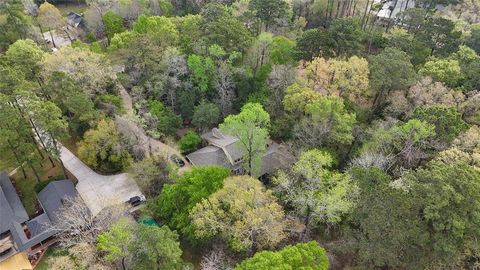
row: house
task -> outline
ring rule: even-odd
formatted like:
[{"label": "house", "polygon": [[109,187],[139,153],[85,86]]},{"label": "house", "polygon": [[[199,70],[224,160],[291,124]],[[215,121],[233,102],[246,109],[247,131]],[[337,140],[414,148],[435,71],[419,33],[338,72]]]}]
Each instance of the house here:
[{"label": "house", "polygon": [[415,6],[415,1],[413,0],[396,0],[398,1],[390,0],[392,1],[380,2],[383,3],[383,4],[382,8],[378,11],[377,16],[379,19],[383,19],[387,20],[391,18],[391,19],[395,19],[403,12],[408,9],[416,7]]},{"label": "house", "polygon": [[[187,155],[186,158],[193,166],[204,166],[215,165],[224,167],[230,169],[235,174],[240,174],[244,173],[243,166],[243,158],[244,154],[237,138],[223,133],[219,130],[215,128],[208,132],[202,135],[202,139],[206,142],[207,146],[200,149]],[[291,155],[279,144],[272,142],[266,145],[268,146],[263,157],[263,159],[261,171],[259,177],[275,172],[276,170],[285,166],[291,163],[293,159]]]},{"label": "house", "polygon": [[69,12],[66,19],[68,26],[75,28],[81,27],[80,28],[86,27],[85,26],[83,16],[74,12]]},{"label": "house", "polygon": [[[416,7],[416,0],[377,0],[373,3],[382,5],[381,9],[376,13],[376,17],[382,22],[387,23],[392,20],[399,22],[403,19],[404,15],[403,15],[406,10],[411,9]],[[434,9],[441,11],[445,9],[445,6],[440,4],[436,4]]]},{"label": "house", "polygon": [[29,218],[7,174],[1,172],[0,177],[0,261],[4,260],[20,252],[23,245],[17,235],[24,232],[21,225],[25,223]]},{"label": "house", "polygon": [[[67,197],[73,197],[78,195],[73,183],[69,180],[62,180],[49,183],[37,196],[39,204],[41,207],[41,213],[34,218],[30,219],[26,212],[16,191],[6,173],[0,173],[0,269],[6,268],[5,264],[10,262],[14,256],[18,259],[31,257],[55,242],[54,235],[56,233],[48,228],[58,221],[57,212],[63,205]],[[8,269],[12,269],[9,265]]]}]

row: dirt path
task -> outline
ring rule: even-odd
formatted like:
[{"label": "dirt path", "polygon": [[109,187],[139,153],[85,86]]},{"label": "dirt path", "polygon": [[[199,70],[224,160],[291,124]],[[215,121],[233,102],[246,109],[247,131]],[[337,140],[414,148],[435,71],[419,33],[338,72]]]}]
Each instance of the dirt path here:
[{"label": "dirt path", "polygon": [[134,113],[133,108],[133,104],[131,96],[128,93],[123,86],[119,85],[120,90],[120,94],[122,101],[124,109],[127,115],[133,115]]}]

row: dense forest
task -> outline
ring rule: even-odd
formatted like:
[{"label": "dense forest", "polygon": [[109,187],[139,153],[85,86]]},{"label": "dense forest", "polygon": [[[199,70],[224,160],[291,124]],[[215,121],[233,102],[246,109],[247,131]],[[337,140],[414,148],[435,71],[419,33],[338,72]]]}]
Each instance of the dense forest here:
[{"label": "dense forest", "polygon": [[[58,168],[63,178],[69,175],[63,165],[61,150],[64,145],[98,173],[107,175],[126,172],[133,178],[147,199],[138,215],[153,220],[157,227],[110,214],[76,222],[77,230],[61,230],[55,250],[45,261],[46,269],[200,269],[205,270],[320,269],[480,269],[480,159],[480,2],[476,0],[143,0],[5,0],[0,3],[0,161],[12,160],[17,180],[30,178],[42,184],[45,169]],[[184,156],[205,146],[204,136],[214,128],[241,141],[241,170],[233,171],[220,166],[183,166]],[[272,142],[287,153],[274,172],[263,174],[264,158]],[[182,155],[175,161],[153,147],[150,141],[177,149]]]}]

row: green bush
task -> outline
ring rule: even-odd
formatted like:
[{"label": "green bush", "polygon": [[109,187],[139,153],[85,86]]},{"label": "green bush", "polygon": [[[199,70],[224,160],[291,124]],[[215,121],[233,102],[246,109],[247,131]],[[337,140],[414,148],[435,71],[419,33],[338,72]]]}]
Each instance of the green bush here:
[{"label": "green bush", "polygon": [[264,251],[256,253],[254,256],[245,260],[234,269],[236,270],[258,270],[281,269],[300,269],[323,270],[327,270],[329,265],[328,258],[325,249],[321,247],[316,241],[311,241],[306,243],[300,243],[292,246],[288,246],[278,251]]},{"label": "green bush", "polygon": [[105,26],[105,29],[107,33],[108,40],[110,41],[113,37],[115,34],[124,32],[126,30],[123,24],[123,20],[121,16],[112,11],[108,11],[102,16],[102,20]]},{"label": "green bush", "polygon": [[173,110],[169,107],[165,106],[161,101],[155,100],[148,100],[148,108],[151,115],[156,117],[156,126],[155,124],[156,131],[162,135],[166,136],[175,135],[176,129],[181,127],[181,120],[180,116],[176,115]]},{"label": "green bush", "polygon": [[201,142],[201,138],[194,132],[190,131],[182,137],[179,141],[178,143],[183,154],[184,153],[189,153],[195,151],[198,147]]},{"label": "green bush", "polygon": [[101,102],[111,104],[115,106],[119,112],[123,112],[123,106],[121,98],[115,95],[111,94],[105,94],[100,96],[100,100]]},{"label": "green bush", "polygon": [[97,41],[95,34],[91,32],[88,32],[86,35],[86,37],[87,41],[91,43]]}]

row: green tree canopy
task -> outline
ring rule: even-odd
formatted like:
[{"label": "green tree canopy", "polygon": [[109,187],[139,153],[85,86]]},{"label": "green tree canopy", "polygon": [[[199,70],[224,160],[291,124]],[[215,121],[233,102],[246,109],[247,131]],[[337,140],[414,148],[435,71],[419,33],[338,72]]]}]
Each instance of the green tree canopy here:
[{"label": "green tree canopy", "polygon": [[133,244],[135,240],[133,235],[132,229],[135,225],[127,219],[121,219],[112,225],[108,230],[109,231],[104,232],[97,237],[97,248],[105,253],[105,259],[108,261],[116,261],[121,260],[123,269],[126,270],[126,260],[130,255],[130,248]]},{"label": "green tree canopy", "polygon": [[376,267],[395,267],[418,268],[425,264],[423,245],[427,242],[427,231],[420,219],[416,216],[416,211],[418,211],[411,196],[400,188],[391,185],[391,178],[379,169],[374,167],[364,168],[353,168],[349,171],[354,181],[359,185],[361,195],[351,216],[353,224],[351,228],[353,249],[357,252],[360,267],[367,269],[372,269]]},{"label": "green tree canopy", "polygon": [[146,35],[152,38],[155,42],[163,47],[175,45],[178,41],[178,32],[175,26],[169,18],[161,16],[151,16],[141,15],[138,19],[133,26],[133,31],[140,34]]},{"label": "green tree canopy", "polygon": [[127,219],[121,219],[109,228],[109,230],[99,235],[97,239],[97,248],[106,253],[105,258],[109,261],[116,261],[121,260],[123,269],[131,269],[127,265],[126,261],[131,261],[133,269],[150,270],[180,270],[183,266],[183,261],[181,258],[182,252],[178,239],[178,235],[165,226],[159,227],[156,225],[137,224]]},{"label": "green tree canopy", "polygon": [[414,82],[415,76],[415,72],[407,54],[404,52],[394,48],[387,48],[379,54],[369,58],[370,78],[371,85],[377,92],[384,88],[386,91],[395,90],[401,90],[406,88]]},{"label": "green tree canopy", "polygon": [[287,88],[283,101],[284,108],[286,112],[293,113],[298,116],[305,114],[307,105],[315,102],[321,98],[321,95],[317,92],[313,91],[311,88],[302,86],[298,83],[294,83]]},{"label": "green tree canopy", "polygon": [[111,41],[115,34],[121,33],[125,31],[126,30],[123,24],[123,19],[119,15],[114,12],[110,10],[108,11],[102,15],[102,20],[105,26],[105,29],[107,33],[108,40]]},{"label": "green tree canopy", "polygon": [[25,79],[34,81],[38,79],[42,70],[43,66],[43,61],[45,57],[45,53],[41,49],[34,41],[28,39],[26,40],[19,40],[9,46],[9,47],[5,54],[5,59],[6,63],[15,69],[23,75]]},{"label": "green tree canopy", "polygon": [[68,119],[68,124],[71,130],[72,130],[81,136],[88,129],[97,117],[93,102],[91,100],[75,83],[72,79],[62,72],[54,72],[48,79],[45,88],[46,93],[57,106],[61,109],[63,113]]},{"label": "green tree canopy", "polygon": [[440,55],[445,56],[451,53],[456,51],[460,42],[461,38],[461,32],[457,30],[453,21],[439,16],[429,16],[417,34],[417,39],[422,42],[431,49],[431,55]]},{"label": "green tree canopy", "polygon": [[426,223],[428,235],[428,254],[431,261],[438,264],[449,265],[453,267],[464,260],[466,256],[477,248],[471,244],[479,237],[478,227],[480,223],[480,216],[471,214],[480,211],[480,170],[472,166],[462,163],[453,163],[447,164],[435,161],[430,163],[428,167],[419,169],[405,176],[406,185],[410,185],[415,198],[421,209],[419,219]]},{"label": "green tree canopy", "polygon": [[120,171],[128,166],[131,161],[131,156],[122,144],[120,134],[112,120],[107,120],[101,119],[96,128],[88,130],[85,134],[83,140],[77,143],[78,148],[77,152],[79,157],[87,164],[102,171],[110,173]]},{"label": "green tree canopy", "polygon": [[281,0],[253,0],[249,2],[249,8],[257,18],[265,24],[265,27],[268,31],[268,27],[272,25],[275,20],[280,19],[287,15],[288,2]]},{"label": "green tree canopy", "polygon": [[235,52],[233,51],[241,52],[245,51],[249,46],[252,40],[252,34],[238,18],[234,17],[223,5],[216,3],[209,3],[203,7],[201,14],[204,17],[200,24],[203,33],[202,40],[207,48],[215,44],[222,46],[228,53]]},{"label": "green tree canopy", "polygon": [[449,143],[454,139],[462,132],[466,130],[468,126],[463,120],[460,113],[456,109],[452,107],[438,106],[431,106],[427,107],[420,107],[415,109],[413,117],[420,120],[431,124],[435,126],[435,130],[436,136],[440,141]]},{"label": "green tree canopy", "polygon": [[239,145],[243,152],[244,158],[244,168],[249,175],[259,175],[262,167],[262,160],[266,147],[268,136],[268,130],[270,123],[270,116],[263,108],[261,104],[255,103],[247,103],[242,108],[240,113],[236,115],[229,115],[219,127],[222,131],[239,139]]},{"label": "green tree canopy", "polygon": [[387,161],[396,163],[397,166],[412,167],[418,165],[418,162],[427,156],[425,152],[429,147],[429,140],[435,136],[435,126],[427,122],[416,119],[412,119],[405,123],[398,123],[392,127],[374,126],[372,137],[363,146],[361,152],[368,153],[380,153],[392,159]]},{"label": "green tree canopy", "polygon": [[404,52],[394,48],[387,48],[380,53],[380,54],[369,57],[370,81],[370,85],[376,93],[375,102],[374,106],[381,106],[389,92],[393,90],[403,90],[412,85],[415,81],[415,72],[407,54]]},{"label": "green tree canopy", "polygon": [[175,134],[177,128],[181,127],[181,117],[175,114],[171,108],[164,105],[164,103],[158,100],[148,100],[148,106],[150,114],[155,117],[154,124],[155,129],[159,134],[167,136]]},{"label": "green tree canopy", "polygon": [[199,202],[222,187],[224,179],[230,174],[226,168],[212,166],[210,167],[195,167],[190,171],[185,173],[173,184],[167,184],[163,187],[162,191],[158,197],[150,206],[155,216],[162,220],[172,228],[178,230],[190,240],[194,240],[193,231],[193,226],[189,217],[190,210]]},{"label": "green tree canopy", "polygon": [[345,56],[350,56],[358,54],[362,50],[363,46],[362,42],[365,34],[361,28],[360,21],[356,18],[339,18],[333,20],[328,30],[329,35],[333,45],[332,49],[336,52],[336,55]]},{"label": "green tree canopy", "polygon": [[310,147],[317,147],[328,146],[336,148],[338,144],[343,145],[349,145],[353,140],[353,136],[352,132],[353,126],[356,122],[356,115],[347,111],[344,104],[343,99],[335,96],[320,96],[317,100],[307,105],[305,109],[307,116],[302,119],[295,127],[295,134],[294,136],[300,145]]},{"label": "green tree canopy", "polygon": [[182,251],[180,247],[179,238],[178,234],[174,231],[171,230],[166,226],[159,227],[155,225],[151,225],[139,224],[137,229],[136,236],[137,240],[135,246],[131,249],[133,254],[135,269],[144,270],[179,270],[183,269]]},{"label": "green tree canopy", "polygon": [[220,119],[220,114],[219,107],[214,104],[203,101],[195,107],[192,122],[195,126],[203,130],[213,127],[217,125]]},{"label": "green tree canopy", "polygon": [[266,190],[260,181],[249,176],[235,176],[226,178],[223,187],[200,202],[193,208],[190,215],[195,226],[195,236],[201,239],[203,239],[217,236],[227,241],[231,249],[235,251],[250,251],[254,252],[259,249],[273,248],[286,237],[285,229],[287,225],[282,207],[277,203],[275,198],[270,190]]},{"label": "green tree canopy", "polygon": [[280,171],[277,176],[273,179],[274,189],[278,194],[279,198],[298,216],[303,219],[305,227],[304,239],[309,230],[322,223],[331,225],[339,223],[345,215],[351,212],[356,198],[356,186],[351,180],[349,176],[332,170],[331,169],[335,162],[332,156],[327,152],[317,149],[312,149],[301,154],[300,159],[293,165],[291,173]]},{"label": "green tree canopy", "polygon": [[476,54],[480,54],[480,23],[476,23],[478,24],[471,25],[471,32],[470,36],[467,40],[467,45],[473,49],[478,53]]},{"label": "green tree canopy", "polygon": [[200,91],[205,97],[212,86],[213,80],[215,76],[215,66],[213,60],[209,57],[204,57],[197,55],[193,54],[188,57],[188,67],[191,73],[191,79],[193,83]]},{"label": "green tree canopy", "polygon": [[199,135],[192,131],[190,131],[184,135],[179,141],[178,143],[180,147],[180,149],[183,153],[187,153],[195,151],[201,143],[201,139]]},{"label": "green tree canopy", "polygon": [[245,260],[238,265],[234,270],[292,270],[296,269],[301,270],[327,270],[329,265],[328,258],[324,249],[315,241],[311,241],[306,243],[300,243],[292,246],[288,246],[278,251],[264,251],[256,253],[254,256]]},{"label": "green tree canopy", "polygon": [[271,44],[270,55],[273,64],[283,65],[288,64],[295,64],[294,54],[295,46],[295,41],[288,38],[284,36],[274,36],[273,39],[273,43]]},{"label": "green tree canopy", "polygon": [[332,56],[333,52],[330,50],[333,46],[334,42],[327,31],[325,31],[318,29],[309,29],[304,31],[301,36],[297,37],[295,55],[297,59],[310,60],[317,56],[326,57]]},{"label": "green tree canopy", "polygon": [[32,25],[32,18],[25,13],[25,8],[22,2],[18,0],[7,0],[0,3],[0,18],[3,18],[0,22],[0,51],[3,52],[8,48],[8,46],[20,39],[32,38],[32,34],[37,34],[31,30],[33,29]]},{"label": "green tree canopy", "polygon": [[458,60],[438,59],[434,59],[427,62],[424,67],[419,70],[419,74],[424,76],[428,76],[432,77],[436,81],[442,82],[451,87],[457,87],[460,83],[463,78],[463,76]]}]

